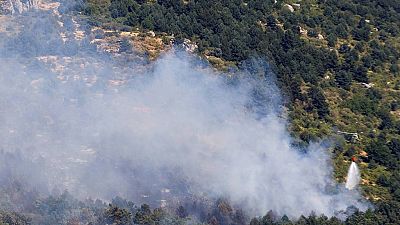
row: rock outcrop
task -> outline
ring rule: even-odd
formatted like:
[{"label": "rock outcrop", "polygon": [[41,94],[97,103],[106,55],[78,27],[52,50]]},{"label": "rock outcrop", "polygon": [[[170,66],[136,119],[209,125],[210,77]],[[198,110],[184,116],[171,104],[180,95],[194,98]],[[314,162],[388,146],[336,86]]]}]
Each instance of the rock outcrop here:
[{"label": "rock outcrop", "polygon": [[40,1],[41,0],[0,0],[0,14],[17,14],[22,13],[28,11],[32,9],[36,9],[37,8]]}]

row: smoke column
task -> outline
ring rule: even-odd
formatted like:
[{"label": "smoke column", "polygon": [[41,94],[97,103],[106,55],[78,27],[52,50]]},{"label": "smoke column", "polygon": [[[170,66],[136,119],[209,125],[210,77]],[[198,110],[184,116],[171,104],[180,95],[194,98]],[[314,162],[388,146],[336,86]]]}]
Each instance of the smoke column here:
[{"label": "smoke column", "polygon": [[224,197],[258,215],[264,215],[268,210],[294,217],[315,212],[331,216],[354,205],[364,211],[366,207],[358,193],[349,193],[332,180],[332,170],[329,153],[317,144],[311,145],[305,153],[294,147],[281,109],[282,99],[267,64],[255,60],[231,76],[215,71],[208,64],[189,54],[172,50],[166,53],[153,63],[145,65],[104,54],[99,54],[91,43],[90,28],[85,31],[86,38],[75,40],[77,26],[70,16],[39,11],[16,18],[2,17],[3,32],[0,36],[0,122],[0,146],[3,151],[0,157],[0,184],[6,184],[11,178],[22,179],[28,185],[44,194],[48,194],[55,190],[66,190],[80,198],[99,198],[108,200],[116,196],[121,196],[137,202],[157,201],[164,197],[174,202],[189,196]]},{"label": "smoke column", "polygon": [[346,181],[345,187],[350,190],[354,189],[359,183],[361,178],[360,175],[359,169],[356,163],[354,162],[352,162],[349,168]]}]

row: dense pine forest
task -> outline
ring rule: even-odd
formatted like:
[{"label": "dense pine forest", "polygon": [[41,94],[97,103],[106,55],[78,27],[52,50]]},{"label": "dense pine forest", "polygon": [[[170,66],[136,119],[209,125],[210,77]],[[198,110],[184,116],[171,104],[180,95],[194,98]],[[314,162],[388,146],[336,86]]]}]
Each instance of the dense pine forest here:
[{"label": "dense pine forest", "polygon": [[[292,135],[300,140],[298,144],[302,145],[328,137],[335,137],[337,145],[333,148],[337,180],[342,182],[348,165],[345,160],[355,155],[361,155],[364,182],[362,186],[364,195],[377,205],[375,210],[355,214],[346,220],[346,224],[398,224],[400,211],[400,140],[399,99],[400,17],[400,1],[345,0],[337,1],[299,1],[249,0],[187,1],[175,0],[153,1],[117,0],[86,0],[79,10],[89,16],[93,25],[106,27],[118,30],[132,30],[153,31],[168,41],[172,38],[179,43],[187,38],[198,45],[198,53],[218,68],[228,70],[233,67],[240,67],[242,63],[251,58],[263,58],[270,64],[286,97]],[[267,216],[259,219],[253,219],[251,224],[339,224],[337,220],[317,217],[302,218],[296,222],[291,222],[285,218],[273,220]],[[356,140],[339,132],[357,133]]]},{"label": "dense pine forest", "polygon": [[[232,206],[228,200],[218,199],[208,205],[201,202],[183,204],[176,209],[152,208],[147,204],[137,205],[133,202],[117,197],[109,203],[99,200],[79,201],[67,192],[56,196],[44,197],[25,188],[23,183],[16,181],[1,189],[2,198],[11,201],[10,209],[24,208],[30,214],[21,214],[8,211],[0,212],[0,224],[30,224],[34,221],[40,224],[153,224],[270,225],[364,224],[373,225],[400,224],[400,0],[394,0],[219,0],[81,0],[76,5],[62,4],[61,9],[84,18],[91,26],[119,32],[154,32],[155,36],[161,38],[165,45],[179,45],[188,41],[198,46],[194,52],[218,70],[228,73],[238,70],[254,59],[266,61],[274,74],[284,97],[284,116],[289,119],[288,128],[295,141],[294,145],[301,149],[312,143],[324,141],[330,142],[335,179],[339,183],[343,183],[352,157],[357,157],[362,177],[360,187],[362,194],[374,206],[364,212],[352,209],[349,217],[330,217],[314,214],[293,218],[276,214],[272,211],[266,212],[264,216],[251,218],[237,206]],[[130,52],[132,47],[128,39],[121,43],[121,52]],[[200,221],[191,221],[190,215],[196,215]],[[12,165],[14,156],[9,156]]]}]

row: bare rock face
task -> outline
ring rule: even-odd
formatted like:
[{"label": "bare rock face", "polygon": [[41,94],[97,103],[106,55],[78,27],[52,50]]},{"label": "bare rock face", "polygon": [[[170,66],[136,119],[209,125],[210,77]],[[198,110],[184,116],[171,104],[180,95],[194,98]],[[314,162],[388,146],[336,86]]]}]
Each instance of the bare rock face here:
[{"label": "bare rock face", "polygon": [[40,0],[0,0],[0,14],[19,14],[28,11],[32,9],[36,9],[38,6]]}]

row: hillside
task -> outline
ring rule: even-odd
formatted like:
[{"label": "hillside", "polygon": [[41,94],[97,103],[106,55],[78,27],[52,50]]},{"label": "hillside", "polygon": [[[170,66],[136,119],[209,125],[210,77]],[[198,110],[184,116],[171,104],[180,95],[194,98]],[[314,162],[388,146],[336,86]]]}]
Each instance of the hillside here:
[{"label": "hillside", "polygon": [[[244,224],[250,221],[250,225],[283,224],[400,224],[400,1],[345,0],[337,1],[316,1],[312,0],[292,1],[239,0],[197,1],[166,0],[158,1],[134,0],[84,0],[73,3],[67,0],[59,1],[2,1],[0,7],[0,43],[2,62],[7,62],[17,68],[20,62],[14,65],[13,58],[22,58],[27,71],[32,68],[58,78],[49,85],[36,77],[31,86],[70,84],[71,89],[86,93],[72,84],[76,80],[84,81],[83,86],[99,88],[107,87],[110,92],[123,92],[125,84],[136,74],[154,69],[152,64],[171,49],[181,48],[213,66],[215,73],[234,77],[254,60],[266,62],[273,72],[283,96],[284,108],[281,117],[288,118],[287,128],[293,138],[290,144],[307,152],[309,144],[322,143],[329,146],[336,181],[343,184],[352,157],[357,156],[362,178],[360,191],[364,197],[374,205],[374,210],[349,212],[351,216],[342,221],[337,218],[311,214],[294,219],[268,212],[262,217],[250,218],[236,205],[232,206],[224,199],[202,199],[198,196],[186,196],[194,204],[183,204],[172,197],[168,201],[176,201],[178,207],[174,210],[162,208],[151,209],[148,205],[137,206],[132,202],[115,196],[110,205],[100,200],[79,201],[66,192],[59,195],[44,197],[15,180],[0,188],[5,197],[1,199],[4,212],[0,212],[0,221],[10,224],[48,223],[77,224],[183,224],[199,222],[207,224]],[[89,160],[93,151],[89,148],[72,155],[78,160]],[[20,159],[9,153],[2,153],[8,159],[3,170]],[[52,25],[38,30],[34,23],[29,23],[31,18]],[[169,185],[184,186],[184,180],[164,181]],[[102,162],[112,170],[114,159],[104,158]],[[191,221],[190,214],[198,214],[202,221]],[[149,112],[148,108],[142,106],[135,108],[136,112]],[[146,184],[149,192],[163,187]],[[30,212],[18,211],[18,203]],[[166,171],[162,176],[170,176],[176,171]],[[262,87],[265,77],[260,76],[259,83]],[[138,172],[141,180],[148,174]],[[138,189],[136,195],[146,198]],[[162,189],[167,197],[170,189]],[[157,176],[155,171],[150,171],[151,176]],[[124,161],[116,167],[130,163]],[[132,168],[135,173],[142,168]],[[81,102],[71,97],[70,101]],[[26,197],[36,202],[27,202]],[[101,57],[92,55],[98,52]],[[26,36],[23,31],[30,31]],[[72,96],[67,90],[61,89]],[[101,74],[100,79],[95,74]]]},{"label": "hillside", "polygon": [[336,170],[337,182],[343,182],[352,156],[359,156],[362,173],[362,193],[373,202],[399,202],[399,172],[400,148],[398,147],[400,122],[398,105],[399,100],[400,16],[400,2],[396,1],[221,1],[101,1],[89,0],[80,8],[96,25],[105,26],[113,25],[117,29],[152,31],[160,38],[172,37],[178,42],[185,39],[190,40],[198,46],[197,52],[218,68],[226,71],[231,67],[240,67],[243,61],[250,58],[264,58],[273,68],[277,76],[279,84],[287,99],[292,135],[301,140],[300,145],[328,138],[333,139],[336,146],[332,149]]},{"label": "hillside", "polygon": [[[378,177],[374,177],[374,171],[385,169],[395,172],[399,158],[397,149],[399,122],[398,103],[400,42],[399,17],[399,2],[359,1],[277,1],[219,1],[215,2],[203,1],[161,1],[157,2],[135,1],[88,1],[80,9],[92,18],[93,23],[105,26],[112,26],[117,30],[128,29],[146,31],[153,31],[161,38],[173,37],[178,42],[186,38],[197,44],[199,54],[221,69],[234,65],[240,67],[243,60],[254,57],[264,57],[273,67],[281,87],[287,97],[293,135],[307,143],[329,136],[344,137],[348,142],[340,142],[335,150],[335,158],[346,157],[360,154],[366,169],[371,173],[368,182],[375,185]],[[382,189],[383,193],[377,193],[365,186],[371,196],[393,198],[388,196],[387,190]],[[356,133],[358,137],[350,143],[347,135],[341,135],[338,131]],[[383,147],[390,143],[391,149],[376,149],[377,145]],[[343,180],[343,172],[337,177]],[[338,171],[344,170],[339,164]],[[373,166],[367,166],[372,161]]]}]

